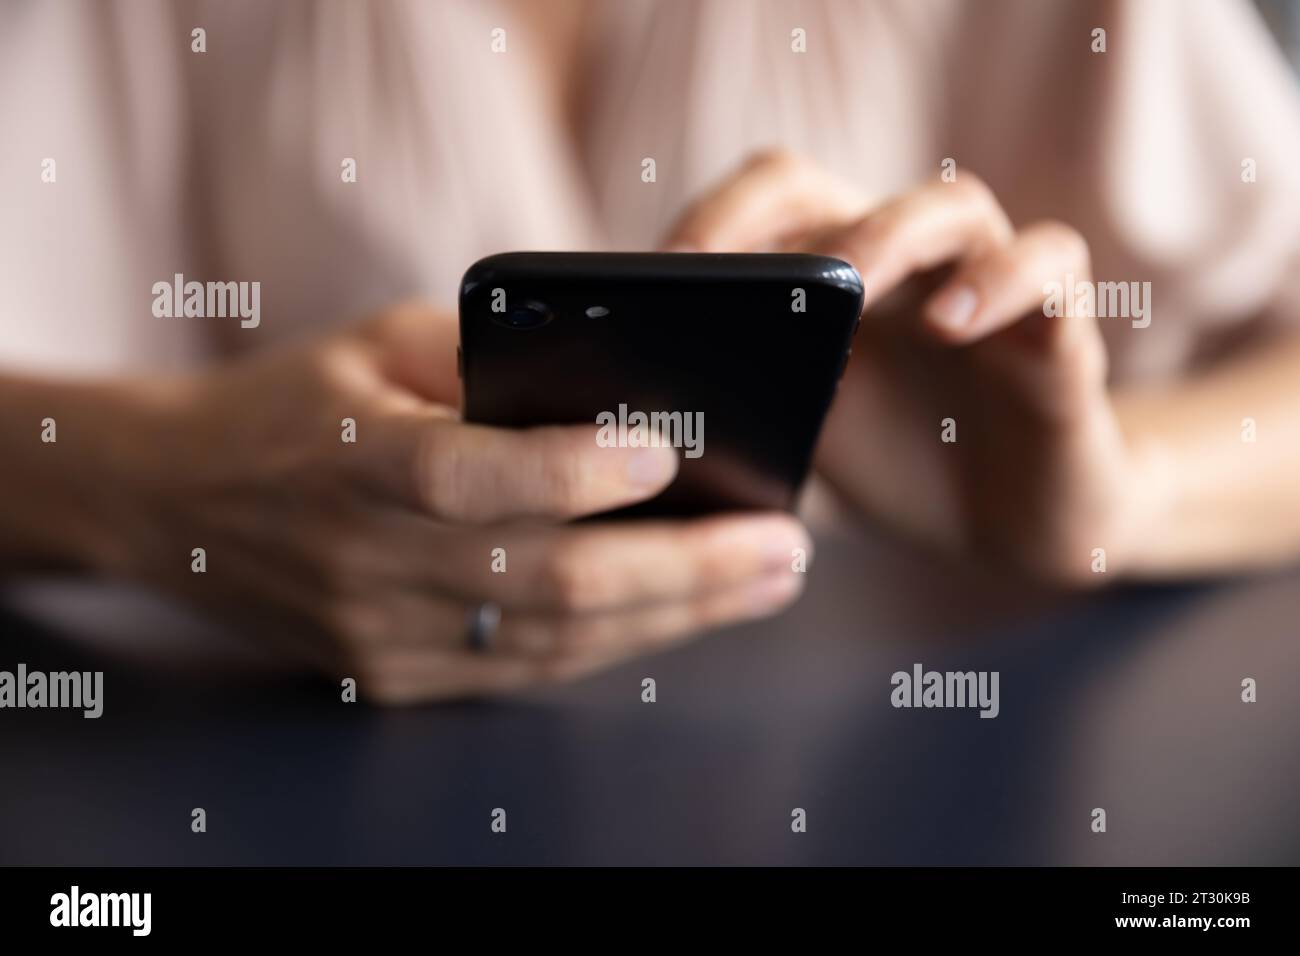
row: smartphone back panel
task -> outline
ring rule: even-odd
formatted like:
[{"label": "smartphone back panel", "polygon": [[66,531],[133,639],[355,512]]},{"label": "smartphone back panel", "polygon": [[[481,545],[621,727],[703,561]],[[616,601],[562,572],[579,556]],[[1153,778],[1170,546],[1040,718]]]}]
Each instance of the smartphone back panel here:
[{"label": "smartphone back panel", "polygon": [[606,437],[632,436],[638,412],[672,430],[683,455],[678,478],[660,496],[628,513],[688,515],[735,509],[790,509],[807,474],[816,440],[848,355],[862,304],[861,280],[851,266],[834,258],[797,254],[508,253],[483,259],[469,269],[462,282],[460,313],[464,417],[469,421],[513,428],[565,423],[615,423]]}]

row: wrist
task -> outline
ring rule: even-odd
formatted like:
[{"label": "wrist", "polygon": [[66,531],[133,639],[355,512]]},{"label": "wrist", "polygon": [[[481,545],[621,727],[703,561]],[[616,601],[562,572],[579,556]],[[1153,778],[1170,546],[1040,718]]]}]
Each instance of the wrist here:
[{"label": "wrist", "polygon": [[72,382],[9,380],[0,383],[5,430],[24,440],[14,442],[4,503],[0,505],[0,527],[6,540],[0,548],[0,563],[19,572],[49,570],[111,575],[129,574],[134,564],[133,553],[139,541],[148,496],[147,473],[159,454],[159,430],[174,396],[174,387],[136,381]]},{"label": "wrist", "polygon": [[171,531],[168,502],[172,485],[185,461],[180,439],[184,436],[188,387],[182,379],[162,380],[132,380],[105,386],[99,419],[102,424],[93,447],[97,474],[91,478],[95,486],[91,513],[87,515],[80,549],[91,571],[109,576],[142,579],[158,540]]},{"label": "wrist", "polygon": [[1176,511],[1179,494],[1179,477],[1175,453],[1166,443],[1155,437],[1130,438],[1130,475],[1128,492],[1124,495],[1123,548],[1118,568],[1122,576],[1139,579],[1161,577],[1169,566],[1167,551],[1172,518]]}]

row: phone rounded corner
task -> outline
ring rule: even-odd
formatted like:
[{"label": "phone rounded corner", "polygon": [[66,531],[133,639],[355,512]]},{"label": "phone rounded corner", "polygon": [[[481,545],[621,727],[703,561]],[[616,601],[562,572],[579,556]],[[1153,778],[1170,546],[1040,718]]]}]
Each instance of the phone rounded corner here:
[{"label": "phone rounded corner", "polygon": [[504,262],[516,253],[496,253],[481,258],[472,263],[463,273],[460,284],[460,296],[463,300],[480,286],[493,280],[499,273]]},{"label": "phone rounded corner", "polygon": [[864,294],[864,285],[861,275],[855,267],[847,261],[836,257],[826,256],[824,262],[823,276],[825,280],[842,288],[860,297]]}]

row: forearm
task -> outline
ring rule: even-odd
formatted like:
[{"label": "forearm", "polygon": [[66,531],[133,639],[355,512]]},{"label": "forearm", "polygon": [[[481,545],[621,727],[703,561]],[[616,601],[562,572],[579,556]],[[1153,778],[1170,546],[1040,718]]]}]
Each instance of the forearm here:
[{"label": "forearm", "polygon": [[58,381],[0,374],[0,458],[4,463],[0,476],[0,573],[54,569],[90,572],[113,572],[124,568],[126,543],[120,529],[133,519],[141,504],[131,496],[131,476],[139,471],[139,459],[148,452],[142,429],[157,399],[150,387],[103,382]]},{"label": "forearm", "polygon": [[1209,374],[1158,389],[1121,390],[1114,396],[1120,422],[1137,460],[1142,489],[1134,489],[1138,505],[1133,546],[1125,567],[1137,578],[1231,572],[1279,565],[1300,557],[1300,334],[1230,362]]}]

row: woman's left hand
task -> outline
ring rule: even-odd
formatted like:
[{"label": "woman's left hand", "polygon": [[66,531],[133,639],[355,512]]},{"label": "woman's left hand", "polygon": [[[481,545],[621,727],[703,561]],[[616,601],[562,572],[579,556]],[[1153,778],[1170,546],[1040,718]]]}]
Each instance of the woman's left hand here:
[{"label": "woman's left hand", "polygon": [[1069,226],[1047,220],[1015,229],[987,185],[965,170],[952,182],[934,181],[879,205],[806,161],[782,152],[757,156],[687,211],[669,238],[667,248],[705,252],[806,251],[836,256],[856,266],[865,286],[865,318],[818,451],[818,468],[841,493],[871,519],[947,551],[1003,563],[1056,583],[1079,586],[1098,583],[1096,548],[1104,549],[1106,571],[1121,570],[1138,543],[1148,495],[1159,493],[1123,437],[1106,387],[1107,357],[1096,319],[1089,314],[1045,315],[1045,283],[1092,280],[1085,238]]}]

